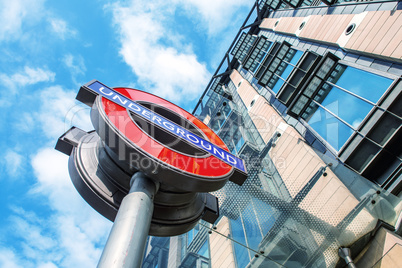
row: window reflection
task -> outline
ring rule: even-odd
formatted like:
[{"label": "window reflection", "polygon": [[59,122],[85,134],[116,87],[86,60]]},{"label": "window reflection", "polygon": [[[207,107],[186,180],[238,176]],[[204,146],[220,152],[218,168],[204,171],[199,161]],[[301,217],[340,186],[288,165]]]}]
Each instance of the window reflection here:
[{"label": "window reflection", "polygon": [[[340,150],[347,140],[359,126],[363,120],[392,83],[392,80],[378,75],[338,63],[330,74],[331,65],[335,62],[331,59],[326,59],[322,67],[317,73],[317,77],[314,77],[306,88],[304,94],[313,99],[302,115],[302,118],[308,122],[310,126],[336,150]],[[322,82],[318,77],[324,78],[329,74],[326,82]]]},{"label": "window reflection", "polygon": [[236,242],[233,243],[237,265],[237,267],[246,267],[249,262],[250,262],[250,258],[248,254],[248,251],[246,247],[242,246],[247,244],[246,242],[245,235],[242,222],[240,215],[237,219],[232,219],[230,220],[231,226],[231,233],[233,237],[233,238]]},{"label": "window reflection", "polygon": [[206,240],[203,245],[198,251],[197,254],[198,254],[206,258],[209,258],[209,250],[208,241]]}]

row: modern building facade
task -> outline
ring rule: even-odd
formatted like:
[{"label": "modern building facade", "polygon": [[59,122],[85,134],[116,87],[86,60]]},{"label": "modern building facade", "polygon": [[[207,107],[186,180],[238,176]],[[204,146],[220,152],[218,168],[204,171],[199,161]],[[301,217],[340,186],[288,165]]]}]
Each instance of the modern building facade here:
[{"label": "modern building facade", "polygon": [[249,176],[244,185],[240,187],[230,182],[221,190],[214,193],[219,199],[221,216],[214,226],[203,222],[187,234],[175,237],[150,237],[142,267],[236,267],[345,267],[347,262],[339,256],[339,248],[349,248],[351,258],[358,267],[401,267],[402,259],[401,218],[402,198],[402,3],[395,1],[362,2],[283,0],[257,0],[193,112],[220,136],[232,152],[246,160]]}]

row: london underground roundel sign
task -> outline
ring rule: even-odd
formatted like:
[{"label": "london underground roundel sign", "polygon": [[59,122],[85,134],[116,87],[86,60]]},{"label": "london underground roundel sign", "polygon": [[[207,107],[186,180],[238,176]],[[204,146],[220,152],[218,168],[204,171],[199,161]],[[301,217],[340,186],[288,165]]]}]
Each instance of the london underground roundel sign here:
[{"label": "london underground roundel sign", "polygon": [[247,177],[247,173],[243,160],[231,154],[222,140],[202,122],[191,114],[177,106],[157,96],[138,90],[127,88],[110,88],[98,81],[94,80],[81,87],[77,99],[92,106],[91,117],[92,122],[98,134],[106,144],[118,155],[119,159],[127,162],[136,169],[142,171],[150,177],[160,182],[164,187],[195,192],[206,192],[218,190],[229,180],[241,185]]}]

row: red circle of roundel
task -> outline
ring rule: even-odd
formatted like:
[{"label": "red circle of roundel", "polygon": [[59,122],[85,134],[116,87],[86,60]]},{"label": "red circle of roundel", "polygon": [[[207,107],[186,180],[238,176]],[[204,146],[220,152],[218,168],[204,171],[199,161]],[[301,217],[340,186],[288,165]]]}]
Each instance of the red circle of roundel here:
[{"label": "red circle of roundel", "polygon": [[[136,146],[155,158],[173,167],[191,174],[206,177],[221,177],[230,175],[233,168],[229,165],[214,156],[209,154],[205,157],[194,157],[182,154],[165,146],[153,139],[134,123],[129,114],[127,109],[105,98],[102,98],[102,106],[108,118],[114,126]],[[209,141],[227,151],[229,151],[223,141],[208,127],[198,119],[191,114],[179,107],[166,100],[146,92],[128,88],[114,88],[115,91],[135,101],[147,102],[160,105],[171,110],[189,121],[201,131],[202,131]]]}]

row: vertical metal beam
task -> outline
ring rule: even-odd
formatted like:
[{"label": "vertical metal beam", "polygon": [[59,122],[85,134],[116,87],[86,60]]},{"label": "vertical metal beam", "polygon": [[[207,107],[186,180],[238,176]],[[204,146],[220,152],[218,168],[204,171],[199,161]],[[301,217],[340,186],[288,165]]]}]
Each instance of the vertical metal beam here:
[{"label": "vertical metal beam", "polygon": [[141,267],[143,256],[152,218],[154,206],[153,201],[154,196],[158,189],[158,185],[150,179],[145,176],[142,172],[138,172],[133,175],[130,182],[131,186],[129,194],[123,198],[111,231],[97,267],[100,268],[126,268]]},{"label": "vertical metal beam", "polygon": [[213,77],[209,82],[200,98],[195,107],[192,113],[193,115],[202,101],[202,100],[207,92],[207,91],[212,83],[212,82],[214,78],[218,73],[220,69],[225,61],[226,57],[226,55],[229,55],[230,50],[231,50],[237,40],[237,39],[241,33],[246,28],[245,26],[247,23],[255,8],[259,9],[258,8],[258,0],[256,0],[251,9],[245,20],[239,30],[229,48],[226,52],[225,55],[221,61],[213,76],[211,77]]}]

